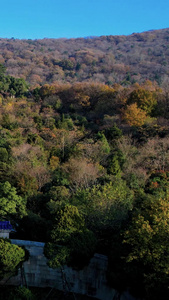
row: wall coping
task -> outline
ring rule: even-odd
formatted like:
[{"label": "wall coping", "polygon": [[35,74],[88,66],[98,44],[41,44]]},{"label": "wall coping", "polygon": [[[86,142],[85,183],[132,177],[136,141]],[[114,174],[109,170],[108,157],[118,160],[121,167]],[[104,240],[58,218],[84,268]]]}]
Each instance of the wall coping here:
[{"label": "wall coping", "polygon": [[34,241],[24,240],[10,239],[12,244],[14,244],[22,246],[33,246],[40,247],[44,247],[45,243],[41,242]]}]

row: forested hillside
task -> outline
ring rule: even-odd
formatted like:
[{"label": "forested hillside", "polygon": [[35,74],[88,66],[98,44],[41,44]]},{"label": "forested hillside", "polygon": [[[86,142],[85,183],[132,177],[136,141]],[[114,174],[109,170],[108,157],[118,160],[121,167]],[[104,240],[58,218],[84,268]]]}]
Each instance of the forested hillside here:
[{"label": "forested hillside", "polygon": [[0,61],[7,69],[7,73],[15,77],[21,77],[32,85],[59,82],[68,82],[73,83],[77,81],[94,81],[104,83],[110,85],[116,82],[125,85],[137,82],[141,83],[147,79],[155,81],[159,84],[164,84],[168,83],[169,65],[169,29],[165,29],[139,33],[134,33],[128,36],[109,36],[93,37],[73,39],[53,39],[31,40],[4,39],[0,39]]},{"label": "forested hillside", "polygon": [[[107,276],[109,284],[120,291],[129,289],[131,293],[148,300],[163,299],[169,296],[168,288],[169,276],[169,243],[168,239],[169,227],[169,102],[167,46],[169,33],[167,29],[139,34],[134,34],[128,37],[106,37],[71,40],[54,40],[32,41],[0,40],[1,54],[0,81],[0,221],[9,220],[15,229],[14,238],[46,242],[44,251],[50,266],[55,268],[67,264],[77,269],[83,268],[95,252],[107,255],[109,259],[109,267]],[[1,251],[0,255],[1,277],[15,267],[6,256],[8,247],[13,255],[13,248],[1,239],[0,244]],[[20,260],[23,260],[23,250],[17,249],[20,253]],[[160,81],[154,76],[161,74]],[[161,63],[164,56],[166,64]],[[148,47],[152,49],[148,56]],[[24,79],[29,79],[30,86]],[[137,68],[137,76],[133,73]],[[151,77],[152,81],[146,79]]]}]

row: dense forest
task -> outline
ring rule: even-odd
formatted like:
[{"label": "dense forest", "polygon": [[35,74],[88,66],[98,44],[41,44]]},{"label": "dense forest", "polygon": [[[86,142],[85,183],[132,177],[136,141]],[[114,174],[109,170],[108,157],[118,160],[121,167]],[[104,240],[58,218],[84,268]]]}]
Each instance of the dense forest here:
[{"label": "dense forest", "polygon": [[165,29],[139,33],[134,33],[128,36],[110,36],[92,37],[72,39],[50,39],[32,40],[4,39],[0,39],[0,63],[4,65],[7,70],[7,74],[16,77],[21,77],[34,86],[49,83],[54,83],[59,82],[64,83],[69,82],[71,83],[87,81],[94,81],[110,85],[116,83],[127,85],[135,82],[142,83],[147,79],[154,80],[159,84],[168,84],[169,64],[169,29]]},{"label": "dense forest", "polygon": [[[107,255],[109,260],[107,276],[109,284],[120,292],[127,289],[134,295],[148,300],[163,299],[168,296],[169,266],[169,194],[169,94],[167,69],[169,62],[167,55],[169,39],[169,31],[161,30],[139,34],[134,34],[128,37],[106,37],[71,40],[48,40],[36,41],[0,40],[0,46],[3,64],[0,65],[0,206],[1,220],[9,220],[15,229],[14,238],[45,242],[44,252],[48,259],[49,266],[55,268],[66,264],[78,269],[83,268],[95,252]],[[24,259],[23,249],[11,245],[9,241],[0,240],[0,277],[7,275]],[[147,61],[147,47],[152,48]],[[137,76],[132,74],[137,67]],[[160,79],[152,77],[161,74]],[[73,67],[67,68],[71,62]],[[162,62],[165,55],[166,63]],[[38,85],[37,78],[41,78]],[[24,79],[30,80],[28,84]],[[48,83],[42,84],[48,79]],[[139,56],[140,61],[136,62]]]}]

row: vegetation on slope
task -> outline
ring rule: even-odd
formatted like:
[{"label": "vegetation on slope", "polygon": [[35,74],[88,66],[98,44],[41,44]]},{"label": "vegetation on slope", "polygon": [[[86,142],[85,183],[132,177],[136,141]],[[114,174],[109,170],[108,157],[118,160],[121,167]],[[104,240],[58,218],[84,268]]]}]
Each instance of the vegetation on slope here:
[{"label": "vegetation on slope", "polygon": [[[76,268],[82,268],[89,260],[95,251],[108,255],[109,259],[109,267],[108,278],[110,284],[120,290],[129,288],[134,292],[142,291],[146,299],[162,299],[163,295],[168,295],[168,245],[167,238],[168,231],[169,145],[168,139],[169,131],[169,104],[168,89],[159,87],[157,83],[147,80],[141,84],[135,83],[126,87],[117,83],[111,86],[99,83],[90,82],[86,83],[47,84],[34,88],[28,88],[23,78],[20,93],[17,92],[18,80],[14,80],[9,76],[4,74],[4,70],[1,66],[0,126],[0,205],[1,221],[5,218],[10,220],[16,230],[15,237],[45,242],[50,266],[55,267],[66,263]],[[5,86],[8,80],[13,83],[12,89],[17,93],[11,93],[11,85]]]},{"label": "vegetation on slope", "polygon": [[8,74],[18,78],[21,77],[32,85],[42,85],[46,83],[65,82],[75,83],[77,81],[81,82],[85,81],[89,82],[93,81],[111,85],[117,82],[121,84],[126,85],[136,82],[142,83],[147,79],[151,80],[163,85],[168,84],[169,60],[169,29],[165,29],[139,33],[134,33],[128,36],[105,36],[90,38],[66,39],[19,40],[15,39],[0,39],[0,61],[6,68]]}]

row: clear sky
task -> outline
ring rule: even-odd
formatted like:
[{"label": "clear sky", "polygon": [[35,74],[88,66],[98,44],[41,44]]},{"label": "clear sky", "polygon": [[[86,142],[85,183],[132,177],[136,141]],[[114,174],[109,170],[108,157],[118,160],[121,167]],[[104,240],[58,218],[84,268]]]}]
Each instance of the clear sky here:
[{"label": "clear sky", "polygon": [[31,39],[52,38],[58,38],[62,37],[71,38],[91,36],[112,35],[126,35],[131,34],[134,32],[141,32],[154,29],[160,29],[169,27],[169,0],[116,0],[34,0],[2,0],[0,7],[0,38],[7,38]]}]

